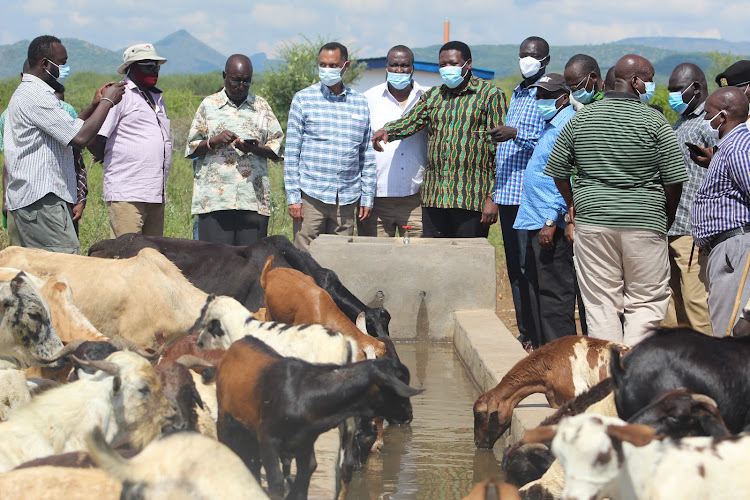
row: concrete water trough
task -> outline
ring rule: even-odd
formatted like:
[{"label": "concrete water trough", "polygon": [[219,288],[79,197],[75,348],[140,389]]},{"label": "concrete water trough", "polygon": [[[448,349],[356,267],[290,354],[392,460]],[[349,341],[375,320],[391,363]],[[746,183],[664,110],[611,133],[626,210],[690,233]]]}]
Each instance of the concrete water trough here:
[{"label": "concrete water trough", "polygon": [[[460,498],[468,493],[472,485],[491,475],[501,475],[499,464],[504,446],[517,441],[523,434],[553,412],[542,394],[529,396],[515,409],[511,428],[491,452],[477,451],[473,442],[473,419],[472,406],[478,395],[495,386],[509,369],[527,354],[512,334],[496,316],[496,272],[495,249],[484,239],[412,239],[406,244],[402,238],[373,238],[324,235],[312,242],[311,253],[322,266],[334,270],[347,288],[371,307],[383,306],[391,313],[390,334],[403,361],[410,369],[412,386],[425,389],[424,393],[413,398],[414,420],[408,428],[386,428],[383,455],[370,457],[365,469],[355,475],[347,498]],[[320,438],[316,446],[319,466],[310,489],[310,498],[331,498],[333,490],[333,462],[338,437],[333,431]]]}]

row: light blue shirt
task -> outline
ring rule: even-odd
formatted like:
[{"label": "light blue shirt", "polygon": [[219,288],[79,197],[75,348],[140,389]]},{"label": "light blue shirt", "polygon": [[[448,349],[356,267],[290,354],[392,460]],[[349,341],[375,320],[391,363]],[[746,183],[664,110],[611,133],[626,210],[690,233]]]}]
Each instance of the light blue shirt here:
[{"label": "light blue shirt", "polygon": [[375,193],[376,175],[374,151],[371,141],[370,113],[366,98],[361,94],[346,87],[342,94],[336,95],[325,85],[318,83],[297,92],[292,102],[288,120],[284,168],[284,178],[288,204],[301,203],[301,192],[326,204],[349,205],[361,199],[361,206],[372,207]]},{"label": "light blue shirt", "polygon": [[514,229],[531,230],[537,230],[544,226],[545,220],[550,219],[555,220],[560,228],[566,227],[563,218],[568,209],[567,205],[558,190],[552,177],[547,176],[543,172],[558,136],[563,127],[575,113],[574,108],[569,105],[563,109],[550,121],[545,124],[536,146],[526,168],[520,205],[514,225]]}]

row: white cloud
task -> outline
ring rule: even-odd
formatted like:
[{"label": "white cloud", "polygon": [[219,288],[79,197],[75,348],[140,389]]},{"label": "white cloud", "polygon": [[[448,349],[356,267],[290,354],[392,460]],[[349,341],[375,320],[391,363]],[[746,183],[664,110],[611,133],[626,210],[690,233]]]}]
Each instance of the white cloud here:
[{"label": "white cloud", "polygon": [[51,31],[55,25],[55,24],[52,19],[46,18],[41,18],[38,22],[38,26],[40,31],[46,34],[47,33],[51,32]]},{"label": "white cloud", "polygon": [[[251,12],[252,17],[255,21],[254,25],[247,26],[246,29],[251,34],[254,27],[270,26],[274,28],[295,29],[299,29],[303,26],[308,26],[317,22],[320,17],[317,10],[303,7],[291,3],[281,4],[273,4],[255,3]],[[316,3],[309,1],[308,5]]]},{"label": "white cloud", "polygon": [[32,15],[39,15],[44,14],[49,15],[58,11],[59,5],[55,0],[29,0],[23,3],[22,10],[25,12]]},{"label": "white cloud", "polygon": [[68,16],[71,23],[78,27],[82,27],[88,25],[93,21],[92,17],[82,15],[78,12],[71,12]]}]

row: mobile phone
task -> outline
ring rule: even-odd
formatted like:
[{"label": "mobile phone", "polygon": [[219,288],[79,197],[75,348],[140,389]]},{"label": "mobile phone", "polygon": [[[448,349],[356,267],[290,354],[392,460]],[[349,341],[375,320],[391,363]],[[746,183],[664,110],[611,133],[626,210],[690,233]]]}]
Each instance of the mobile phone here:
[{"label": "mobile phone", "polygon": [[697,155],[701,155],[702,157],[703,153],[701,147],[693,143],[688,142],[684,142],[685,146],[687,146],[689,150],[693,152]]},{"label": "mobile phone", "polygon": [[257,138],[247,138],[249,139],[245,139],[242,141],[249,145],[258,145],[259,141]]}]

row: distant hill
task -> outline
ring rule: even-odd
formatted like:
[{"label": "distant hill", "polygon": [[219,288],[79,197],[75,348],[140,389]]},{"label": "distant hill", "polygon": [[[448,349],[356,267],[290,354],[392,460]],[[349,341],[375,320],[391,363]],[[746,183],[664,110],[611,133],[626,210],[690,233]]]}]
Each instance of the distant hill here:
[{"label": "distant hill", "polygon": [[[683,62],[692,62],[706,70],[712,65],[708,53],[712,51],[731,52],[736,55],[750,55],[750,42],[731,42],[717,39],[665,37],[627,38],[613,43],[595,45],[555,46],[551,47],[552,60],[549,69],[554,72],[562,72],[565,62],[574,54],[585,53],[595,57],[604,73],[625,53],[637,53],[649,59],[655,65],[657,82],[663,84],[675,66]],[[154,43],[159,53],[170,61],[163,69],[164,74],[183,73],[205,73],[223,69],[226,56],[197,39],[185,30],[179,30]],[[63,42],[67,49],[72,72],[91,71],[101,73],[113,73],[121,63],[124,49],[112,51],[81,40],[65,38]],[[472,49],[474,66],[494,70],[497,78],[516,75],[520,76],[517,64],[518,56],[518,45],[474,45]],[[25,59],[29,41],[22,41],[9,45],[0,45],[0,79],[18,75]],[[277,61],[268,59],[264,53],[250,55],[255,73],[261,73],[268,67],[274,67]],[[439,45],[413,49],[418,60],[437,62]]]},{"label": "distant hill", "polygon": [[[199,40],[185,30],[179,30],[154,43],[158,54],[168,59],[168,63],[162,68],[163,74],[185,73],[200,74],[223,69],[227,57]],[[62,38],[67,51],[72,72],[92,71],[99,73],[114,73],[122,61],[122,55],[125,48],[113,51],[78,39]],[[30,41],[25,40],[9,45],[0,45],[0,61],[4,61],[0,68],[0,80],[20,74]],[[250,55],[256,73],[262,73],[267,66],[273,66],[276,61],[268,59],[264,53]]]},{"label": "distant hill", "polygon": [[725,40],[708,38],[668,37],[639,37],[635,38],[627,38],[613,43],[619,44],[626,44],[641,45],[682,52],[709,52],[716,51],[724,53],[730,52],[736,55],[750,55],[750,42],[730,42]]}]

